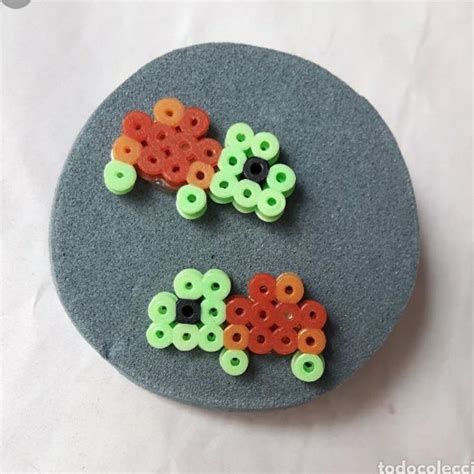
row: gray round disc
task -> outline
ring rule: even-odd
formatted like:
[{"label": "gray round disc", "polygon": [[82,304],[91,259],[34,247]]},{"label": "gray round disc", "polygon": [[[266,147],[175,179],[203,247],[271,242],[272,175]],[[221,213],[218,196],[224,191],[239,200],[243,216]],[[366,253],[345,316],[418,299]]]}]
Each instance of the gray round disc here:
[{"label": "gray round disc", "polygon": [[[230,44],[206,44],[174,51],[149,63],[116,89],[92,115],[74,143],[59,181],[51,221],[51,251],[53,272],[62,302],[78,330],[99,353],[134,382],[158,394],[194,404],[227,409],[266,409],[300,404],[327,392],[349,377],[381,346],[403,311],[414,284],[419,251],[416,206],[408,172],[392,134],[372,106],[340,80],[313,63],[291,55],[251,46]],[[281,161],[294,168],[298,180],[295,194],[289,198],[284,217],[273,225],[262,222],[254,214],[242,215],[231,206],[210,203],[205,216],[193,222],[182,219],[175,209],[175,196],[158,191],[140,179],[132,192],[122,197],[109,193],[103,183],[103,169],[110,157],[111,144],[120,133],[121,120],[127,111],[137,109],[151,113],[154,102],[164,96],[178,96],[186,105],[196,105],[209,111],[212,123],[211,134],[222,143],[228,126],[239,121],[248,122],[255,131],[271,131],[279,138],[282,148]],[[218,355],[197,350],[182,354],[173,348],[158,350],[148,346],[144,335],[148,326],[147,303],[157,291],[172,290],[173,276],[185,267],[224,269],[232,278],[234,292],[246,292],[246,283],[254,273],[294,271],[303,276],[307,296],[321,301],[328,308],[326,372],[317,383],[302,383],[291,374],[289,357],[251,355],[249,370],[242,377],[231,377],[220,370]]]}]

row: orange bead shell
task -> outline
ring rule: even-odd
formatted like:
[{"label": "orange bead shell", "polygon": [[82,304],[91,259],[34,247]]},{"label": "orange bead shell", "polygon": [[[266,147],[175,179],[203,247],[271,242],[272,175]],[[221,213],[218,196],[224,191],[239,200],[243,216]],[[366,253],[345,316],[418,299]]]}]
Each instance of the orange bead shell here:
[{"label": "orange bead shell", "polygon": [[185,111],[185,107],[180,100],[174,97],[167,97],[159,100],[154,106],[153,111],[156,121],[161,123],[172,127],[176,127],[182,119],[184,115]]},{"label": "orange bead shell", "polygon": [[321,353],[324,349],[326,345],[326,337],[324,333],[321,329],[315,328],[304,328],[299,331],[298,336],[298,348],[301,352],[306,353],[317,354]]},{"label": "orange bead shell", "polygon": [[224,347],[228,349],[243,350],[247,348],[249,341],[249,332],[248,328],[244,325],[231,324],[225,328],[224,333]]},{"label": "orange bead shell", "polygon": [[215,173],[214,168],[206,163],[196,161],[191,164],[187,176],[187,182],[200,188],[204,189],[208,189]]},{"label": "orange bead shell", "polygon": [[276,282],[276,297],[279,302],[296,304],[303,298],[304,294],[304,286],[302,281],[300,277],[296,274],[291,272],[286,272],[277,277]]},{"label": "orange bead shell", "polygon": [[141,143],[129,137],[122,135],[116,139],[113,145],[112,150],[112,155],[115,160],[119,160],[132,165],[135,165],[139,158],[143,147]]}]

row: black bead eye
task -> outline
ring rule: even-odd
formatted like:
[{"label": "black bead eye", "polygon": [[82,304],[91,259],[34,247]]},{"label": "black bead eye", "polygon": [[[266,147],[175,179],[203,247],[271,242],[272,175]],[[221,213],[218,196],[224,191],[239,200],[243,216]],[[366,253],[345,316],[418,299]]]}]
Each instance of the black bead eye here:
[{"label": "black bead eye", "polygon": [[200,322],[201,316],[200,305],[199,301],[195,300],[179,299],[176,304],[176,321],[180,323],[191,324],[195,324]]},{"label": "black bead eye", "polygon": [[263,159],[255,157],[247,159],[244,166],[243,173],[245,178],[258,183],[263,183],[267,176],[269,171],[269,165],[267,161]]}]

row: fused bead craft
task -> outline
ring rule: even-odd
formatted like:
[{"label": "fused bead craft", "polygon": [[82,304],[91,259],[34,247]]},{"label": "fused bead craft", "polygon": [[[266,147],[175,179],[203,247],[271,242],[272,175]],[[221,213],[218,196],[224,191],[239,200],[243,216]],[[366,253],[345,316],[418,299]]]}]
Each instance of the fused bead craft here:
[{"label": "fused bead craft", "polygon": [[[178,213],[185,219],[192,220],[200,217],[207,211],[207,196],[217,204],[231,204],[241,213],[255,213],[262,221],[270,223],[279,220],[286,209],[286,199],[294,192],[297,176],[289,166],[277,162],[280,155],[280,145],[276,136],[269,132],[255,133],[249,125],[241,122],[231,125],[226,133],[224,149],[217,140],[207,136],[210,126],[209,114],[199,107],[186,107],[177,97],[167,97],[157,101],[153,108],[153,116],[142,111],[132,110],[124,116],[121,126],[121,134],[113,143],[111,153],[112,162],[122,162],[125,166],[107,164],[104,170],[104,182],[108,190],[117,195],[126,194],[133,190],[137,175],[144,180],[153,183],[162,191],[177,192],[176,205]],[[194,190],[199,187],[204,193]]]},{"label": "fused bead craft", "polygon": [[248,367],[250,353],[261,355],[273,353],[283,356],[293,354],[290,366],[294,376],[304,382],[314,382],[323,375],[325,364],[322,354],[326,346],[326,338],[323,328],[327,320],[327,312],[321,303],[309,299],[303,300],[304,288],[302,280],[296,273],[286,272],[276,277],[267,273],[257,273],[248,281],[248,295],[231,295],[231,280],[226,273],[218,269],[211,269],[204,273],[190,267],[179,272],[173,280],[174,293],[161,291],[151,299],[147,311],[151,322],[146,333],[146,339],[153,348],[162,349],[172,346],[181,351],[189,351],[197,347],[206,352],[220,352],[219,364],[228,375],[237,376],[244,374]]}]

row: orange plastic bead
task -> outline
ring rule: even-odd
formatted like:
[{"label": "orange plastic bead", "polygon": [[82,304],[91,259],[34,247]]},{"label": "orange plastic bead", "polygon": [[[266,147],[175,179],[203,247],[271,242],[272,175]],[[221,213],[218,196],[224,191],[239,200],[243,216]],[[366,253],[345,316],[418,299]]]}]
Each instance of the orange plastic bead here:
[{"label": "orange plastic bead", "polygon": [[149,129],[153,122],[151,117],[144,112],[140,111],[132,111],[126,114],[122,122],[122,128],[123,134],[140,142],[142,142],[146,140]]},{"label": "orange plastic bead", "polygon": [[184,115],[185,110],[184,106],[179,99],[172,97],[168,98],[164,98],[158,101],[154,106],[153,111],[156,121],[172,127],[176,127],[182,119]]},{"label": "orange plastic bead", "polygon": [[301,326],[304,328],[323,328],[326,323],[327,319],[327,312],[324,306],[320,303],[314,300],[307,300],[302,303],[300,308],[301,320]]},{"label": "orange plastic bead", "polygon": [[276,322],[275,312],[275,308],[271,302],[254,302],[251,307],[250,319],[250,323],[255,327],[271,328]]},{"label": "orange plastic bead", "polygon": [[114,159],[133,165],[135,165],[141,153],[143,147],[141,143],[129,137],[122,135],[116,139],[113,145],[112,151],[112,155]]},{"label": "orange plastic bead", "polygon": [[213,167],[203,162],[195,161],[190,166],[187,176],[187,182],[203,189],[208,189],[215,172]]},{"label": "orange plastic bead", "polygon": [[298,336],[298,348],[301,352],[306,353],[317,354],[321,353],[324,349],[326,345],[326,337],[324,333],[321,329],[315,328],[304,328],[299,331]]},{"label": "orange plastic bead", "polygon": [[168,184],[172,186],[180,186],[185,184],[190,165],[186,160],[181,157],[170,157],[165,159],[163,167],[163,177]]},{"label": "orange plastic bead", "polygon": [[187,108],[182,119],[179,125],[179,127],[183,133],[184,132],[188,133],[197,138],[205,136],[209,129],[210,121],[208,114],[203,110],[197,107]]},{"label": "orange plastic bead", "polygon": [[149,128],[146,137],[147,144],[154,146],[159,146],[167,140],[171,138],[177,134],[176,129],[164,124],[158,122],[154,122]]},{"label": "orange plastic bead", "polygon": [[143,147],[143,148],[139,158],[138,159],[136,164],[138,173],[142,178],[147,180],[152,181],[159,177],[163,171],[164,166],[166,157],[163,151],[156,147],[148,146]]},{"label": "orange plastic bead", "polygon": [[300,309],[296,304],[284,303],[278,303],[275,307],[275,317],[276,323],[278,327],[285,327],[294,328],[300,325],[301,320]]},{"label": "orange plastic bead", "polygon": [[243,325],[247,324],[250,320],[251,305],[251,301],[244,296],[236,295],[230,297],[226,305],[226,319],[228,323],[233,324],[239,324]]},{"label": "orange plastic bead", "polygon": [[274,276],[267,273],[258,273],[253,276],[250,280],[248,284],[248,292],[251,299],[255,301],[268,302],[272,302],[275,298],[276,280]]},{"label": "orange plastic bead", "polygon": [[224,333],[224,347],[230,349],[243,350],[247,348],[249,341],[249,332],[248,328],[244,325],[231,324],[225,328]]},{"label": "orange plastic bead", "polygon": [[222,149],[221,144],[216,140],[209,138],[204,138],[198,141],[199,157],[199,161],[202,161],[214,167],[216,166],[220,156]]},{"label": "orange plastic bead", "polygon": [[292,353],[296,351],[298,347],[298,338],[297,334],[294,330],[290,328],[286,328],[282,327],[274,331],[272,335],[272,346],[273,350],[279,354],[286,355]]},{"label": "orange plastic bead", "polygon": [[267,354],[271,352],[272,348],[272,332],[267,328],[259,327],[255,327],[250,330],[249,335],[248,349],[252,352],[258,354]]},{"label": "orange plastic bead", "polygon": [[304,294],[304,286],[302,281],[300,277],[295,273],[288,272],[284,273],[277,277],[276,282],[276,297],[279,302],[286,303],[291,303],[296,304],[303,298]]}]

